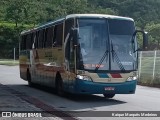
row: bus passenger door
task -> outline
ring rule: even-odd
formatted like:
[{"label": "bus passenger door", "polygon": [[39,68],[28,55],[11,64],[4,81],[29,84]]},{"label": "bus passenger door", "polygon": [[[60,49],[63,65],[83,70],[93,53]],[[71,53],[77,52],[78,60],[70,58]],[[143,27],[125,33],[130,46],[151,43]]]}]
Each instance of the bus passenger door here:
[{"label": "bus passenger door", "polygon": [[68,89],[74,85],[75,75],[75,63],[74,56],[74,52],[73,48],[72,43],[73,42],[69,41],[68,42],[65,49],[65,58],[66,72],[66,76],[65,85],[66,89]]}]

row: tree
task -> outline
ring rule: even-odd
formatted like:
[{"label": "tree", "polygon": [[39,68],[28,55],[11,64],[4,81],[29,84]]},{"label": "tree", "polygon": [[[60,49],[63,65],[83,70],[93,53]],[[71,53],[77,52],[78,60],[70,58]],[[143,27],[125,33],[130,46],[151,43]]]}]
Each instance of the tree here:
[{"label": "tree", "polygon": [[25,13],[26,9],[25,7],[27,3],[27,0],[10,0],[9,3],[9,5],[6,10],[6,20],[8,20],[8,19],[16,24],[16,28],[18,25],[18,23],[22,23],[23,20],[24,22],[26,15]]},{"label": "tree", "polygon": [[[68,14],[84,13],[88,13],[109,14],[123,16],[130,17],[134,19],[137,27],[139,28],[137,29],[147,29],[145,30],[149,32],[149,40],[152,45],[150,46],[156,46],[160,44],[159,39],[159,31],[160,27],[158,27],[160,22],[160,0],[146,0],[142,1],[134,0],[0,0],[0,25],[5,21],[9,23],[15,23],[16,28],[5,30],[5,32],[1,32],[0,37],[0,43],[5,43],[6,40],[9,45],[11,40],[17,41],[16,40],[14,36],[18,35],[20,30],[18,29],[20,26],[25,27],[27,23],[30,27],[32,27],[46,22],[51,21],[64,16]],[[139,39],[139,43],[143,44],[142,43],[142,36],[138,34]],[[16,35],[11,35],[8,30],[12,31]],[[6,38],[6,34],[10,34],[9,37],[11,38]],[[6,46],[6,48],[8,47],[10,46]]]},{"label": "tree", "polygon": [[6,11],[5,13],[7,3],[6,0],[0,0],[0,20],[4,20],[4,18]]},{"label": "tree", "polygon": [[146,29],[147,29],[149,33],[150,43],[150,48],[153,49],[160,49],[160,24],[150,23],[152,24],[148,24],[146,27]]}]

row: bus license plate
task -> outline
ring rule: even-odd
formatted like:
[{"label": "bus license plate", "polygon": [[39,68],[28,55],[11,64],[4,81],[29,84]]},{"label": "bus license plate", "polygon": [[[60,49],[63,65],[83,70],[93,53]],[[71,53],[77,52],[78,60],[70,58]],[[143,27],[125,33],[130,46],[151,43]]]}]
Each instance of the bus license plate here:
[{"label": "bus license plate", "polygon": [[114,91],[116,89],[113,87],[105,87],[105,90],[108,91]]}]

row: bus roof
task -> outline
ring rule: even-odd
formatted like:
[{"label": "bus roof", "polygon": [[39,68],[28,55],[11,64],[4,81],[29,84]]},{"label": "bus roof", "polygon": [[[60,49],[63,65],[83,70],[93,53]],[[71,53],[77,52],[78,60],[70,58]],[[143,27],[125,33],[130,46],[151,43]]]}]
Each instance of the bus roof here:
[{"label": "bus roof", "polygon": [[132,18],[126,17],[117,16],[113,15],[99,14],[69,14],[71,15],[67,15],[67,16],[60,19],[49,22],[45,24],[39,26],[35,28],[28,30],[22,31],[21,34],[27,34],[34,31],[42,29],[55,24],[62,22],[66,19],[75,18],[103,18],[114,19],[125,20],[134,21]]},{"label": "bus roof", "polygon": [[27,34],[34,31],[39,30],[51,25],[55,25],[54,24],[62,22],[62,21],[66,19],[64,18],[62,18],[57,20],[51,21],[49,22],[41,25],[35,28],[27,30],[22,31],[21,34]]},{"label": "bus roof", "polygon": [[112,15],[100,14],[70,14],[72,15],[68,15],[67,14],[66,19],[73,18],[103,18],[114,19],[118,19],[125,20],[134,21],[132,18],[119,16]]}]

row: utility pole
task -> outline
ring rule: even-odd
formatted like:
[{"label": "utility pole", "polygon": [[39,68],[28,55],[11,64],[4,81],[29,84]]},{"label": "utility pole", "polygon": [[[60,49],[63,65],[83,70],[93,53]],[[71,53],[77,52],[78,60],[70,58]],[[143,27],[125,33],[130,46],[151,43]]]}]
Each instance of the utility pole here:
[{"label": "utility pole", "polygon": [[15,46],[14,48],[14,63],[15,61]]}]

